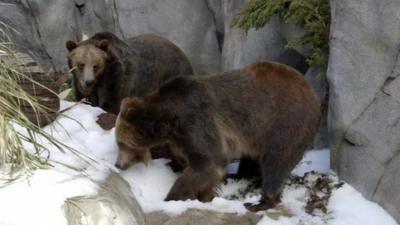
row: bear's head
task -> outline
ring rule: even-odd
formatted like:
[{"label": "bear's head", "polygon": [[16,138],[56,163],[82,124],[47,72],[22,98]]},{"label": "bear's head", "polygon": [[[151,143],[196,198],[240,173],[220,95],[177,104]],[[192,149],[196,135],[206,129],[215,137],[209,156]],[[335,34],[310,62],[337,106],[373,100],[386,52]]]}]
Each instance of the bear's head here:
[{"label": "bear's head", "polygon": [[76,87],[83,97],[88,97],[92,93],[97,82],[103,77],[106,72],[110,62],[113,58],[111,52],[109,51],[108,40],[105,39],[94,42],[85,42],[77,43],[73,41],[66,41],[66,47],[69,51],[68,58],[68,63],[72,73],[74,75],[74,79]]},{"label": "bear's head", "polygon": [[143,162],[147,164],[151,157],[150,152],[150,148],[156,145],[167,142],[172,132],[175,121],[168,113],[164,112],[155,104],[142,98],[134,97],[123,98],[116,124],[116,138],[119,148],[118,158],[116,164],[117,168],[125,169],[134,164],[135,163]]}]

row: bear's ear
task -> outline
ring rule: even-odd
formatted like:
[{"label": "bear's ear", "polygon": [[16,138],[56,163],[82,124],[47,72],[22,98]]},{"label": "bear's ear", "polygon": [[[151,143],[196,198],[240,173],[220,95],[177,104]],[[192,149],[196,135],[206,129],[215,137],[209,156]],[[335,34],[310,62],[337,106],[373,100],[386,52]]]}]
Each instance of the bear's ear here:
[{"label": "bear's ear", "polygon": [[77,43],[73,42],[75,41],[68,40],[66,43],[66,49],[67,47],[68,51],[71,51],[77,47]]},{"label": "bear's ear", "polygon": [[102,50],[107,52],[108,50],[108,40],[104,39],[100,41],[99,41],[96,46]]}]

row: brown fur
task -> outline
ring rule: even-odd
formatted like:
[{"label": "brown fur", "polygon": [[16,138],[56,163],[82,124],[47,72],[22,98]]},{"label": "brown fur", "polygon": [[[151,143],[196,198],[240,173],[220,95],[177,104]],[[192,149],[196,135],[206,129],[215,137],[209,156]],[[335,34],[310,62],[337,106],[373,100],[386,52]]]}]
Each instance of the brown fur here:
[{"label": "brown fur", "polygon": [[123,98],[133,96],[143,96],[158,88],[162,82],[175,76],[182,75],[192,75],[193,71],[189,61],[182,51],[173,43],[167,39],[154,34],[142,34],[128,39],[122,40],[111,33],[104,32],[96,34],[87,40],[79,43],[69,41],[65,44],[69,52],[68,57],[68,63],[74,76],[75,93],[77,100],[84,98],[88,98],[92,105],[101,107],[108,112],[117,114],[119,110],[120,104]]},{"label": "brown fur", "polygon": [[94,45],[84,45],[78,48],[72,46],[74,45],[70,43],[71,50],[68,55],[70,68],[76,76],[75,75],[77,87],[76,87],[83,95],[87,97],[93,92],[95,80],[100,80],[104,74],[108,58],[107,53],[98,48]]},{"label": "brown fur", "polygon": [[143,40],[156,42],[168,44],[171,43],[169,40],[161,36],[148,33],[142,33],[137,36],[137,37]]},{"label": "brown fur", "polygon": [[116,163],[125,167],[148,158],[148,148],[155,144],[171,143],[172,151],[187,166],[167,195],[166,200],[199,199],[205,201],[213,199],[215,186],[225,177],[225,166],[233,159],[245,157],[258,161],[261,171],[263,195],[259,204],[245,206],[250,210],[254,211],[272,208],[279,200],[284,181],[311,144],[319,122],[320,113],[315,93],[301,74],[285,65],[271,62],[260,62],[248,66],[244,69],[201,77],[177,77],[165,83],[157,90],[142,98],[128,98],[123,101],[116,129],[116,137],[125,152],[130,156],[129,160],[120,160]]}]

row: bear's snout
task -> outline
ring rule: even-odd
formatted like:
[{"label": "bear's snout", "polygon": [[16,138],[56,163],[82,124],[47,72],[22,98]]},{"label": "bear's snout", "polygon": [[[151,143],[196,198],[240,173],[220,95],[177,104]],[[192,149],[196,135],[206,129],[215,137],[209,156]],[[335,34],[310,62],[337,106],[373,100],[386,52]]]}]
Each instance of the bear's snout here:
[{"label": "bear's snout", "polygon": [[87,80],[86,82],[85,80],[85,85],[88,87],[92,86],[94,84],[94,80]]},{"label": "bear's snout", "polygon": [[129,166],[126,164],[122,164],[118,162],[116,162],[115,165],[115,167],[121,170],[126,170]]},{"label": "bear's snout", "polygon": [[115,167],[122,170],[126,170],[127,168],[133,164],[135,158],[133,154],[128,151],[124,150],[120,150],[118,154],[117,161],[116,159]]}]

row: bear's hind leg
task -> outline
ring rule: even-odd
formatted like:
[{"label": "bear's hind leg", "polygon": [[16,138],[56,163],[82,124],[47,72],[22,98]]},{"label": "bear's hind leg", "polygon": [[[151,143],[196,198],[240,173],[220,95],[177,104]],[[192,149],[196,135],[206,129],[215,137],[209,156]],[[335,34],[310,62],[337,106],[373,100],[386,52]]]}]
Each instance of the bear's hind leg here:
[{"label": "bear's hind leg", "polygon": [[290,169],[288,169],[287,161],[285,160],[283,155],[279,155],[280,151],[275,151],[272,153],[266,154],[260,159],[260,163],[262,183],[262,196],[258,204],[253,205],[248,203],[245,204],[245,207],[249,210],[253,212],[273,208],[276,204],[280,202],[280,198],[283,185],[284,182],[290,172]]}]

